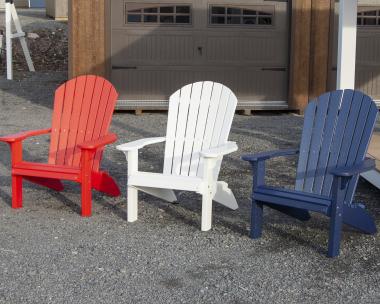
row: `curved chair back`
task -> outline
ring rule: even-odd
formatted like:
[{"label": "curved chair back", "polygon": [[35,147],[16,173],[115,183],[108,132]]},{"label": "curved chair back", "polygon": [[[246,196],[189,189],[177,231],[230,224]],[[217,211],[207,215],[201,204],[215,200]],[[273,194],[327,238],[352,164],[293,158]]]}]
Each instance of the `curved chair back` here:
[{"label": "curved chair back", "polygon": [[[111,83],[102,77],[89,75],[91,76],[81,76],[73,79],[60,86],[55,92],[54,110],[52,120],[52,128],[49,158],[49,164],[79,167],[81,154],[78,145],[85,142],[98,139],[108,133],[118,95],[116,90]],[[94,170],[98,170],[103,150],[97,152],[93,166]]]},{"label": "curved chair back", "polygon": [[[366,156],[367,151],[376,121],[378,112],[377,106],[370,97],[358,91],[348,90],[340,90],[328,93],[321,96],[309,104],[305,113],[305,119],[300,150],[300,154],[297,173],[296,190],[328,196],[330,197],[333,180],[333,176],[329,173],[334,168],[354,165],[364,160]],[[354,194],[359,177],[357,176],[351,180],[346,195],[345,202],[351,202]]]},{"label": "curved chair back", "polygon": [[[200,151],[209,149],[227,143],[237,103],[237,99],[233,92],[228,88],[220,83],[210,82],[199,82],[185,86],[176,92],[170,97],[169,112],[167,130],[167,138],[165,152],[164,173],[169,174],[187,176],[201,176],[203,173],[200,158]],[[215,174],[219,174],[220,162],[215,170]]]}]

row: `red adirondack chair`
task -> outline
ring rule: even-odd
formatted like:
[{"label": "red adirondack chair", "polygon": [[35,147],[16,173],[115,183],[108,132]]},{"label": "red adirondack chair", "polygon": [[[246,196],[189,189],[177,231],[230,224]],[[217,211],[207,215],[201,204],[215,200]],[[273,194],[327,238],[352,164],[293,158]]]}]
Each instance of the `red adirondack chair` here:
[{"label": "red adirondack chair", "polygon": [[[52,128],[40,130],[23,132],[18,134],[0,137],[0,142],[5,142],[10,145],[12,161],[12,208],[22,208],[22,183],[24,179],[57,191],[63,191],[64,187],[60,180],[67,180],[81,183],[82,209],[82,216],[91,216],[91,190],[95,189],[110,196],[120,196],[120,191],[114,180],[105,172],[100,170],[100,164],[104,147],[108,144],[115,142],[117,138],[115,134],[108,132],[118,94],[112,84],[103,78],[95,76],[80,76],[65,83],[56,90],[52,123]],[[50,150],[47,164],[27,162],[22,160],[22,141],[30,137],[41,135],[51,133],[50,140]]]}]

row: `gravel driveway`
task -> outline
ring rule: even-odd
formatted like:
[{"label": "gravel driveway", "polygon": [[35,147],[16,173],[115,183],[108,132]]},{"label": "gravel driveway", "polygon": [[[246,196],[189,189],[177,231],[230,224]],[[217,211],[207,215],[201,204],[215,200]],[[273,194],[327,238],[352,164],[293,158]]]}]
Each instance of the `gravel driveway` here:
[{"label": "gravel driveway", "polygon": [[[240,206],[238,211],[233,212],[219,205],[214,205],[213,228],[208,234],[200,231],[200,195],[184,192],[179,193],[179,205],[172,205],[144,194],[140,194],[139,221],[129,225],[126,220],[126,200],[124,196],[113,200],[94,191],[94,215],[87,219],[79,217],[80,191],[77,185],[67,182],[65,192],[56,193],[25,182],[24,193],[24,208],[16,211],[10,208],[11,197],[8,147],[0,143],[0,303],[321,303],[380,303],[380,237],[361,234],[344,226],[341,257],[336,259],[325,258],[328,235],[328,219],[314,213],[310,222],[302,223],[269,209],[265,209],[264,236],[256,242],[248,238],[251,176],[249,166],[238,158],[243,153],[298,146],[302,125],[302,117],[291,114],[259,114],[251,117],[236,115],[230,139],[238,143],[241,150],[225,158],[220,178],[228,182],[235,193]],[[50,126],[53,91],[67,77],[64,73],[38,73],[21,81],[10,82],[0,79],[0,133],[4,134]],[[147,137],[165,135],[166,113],[145,114],[140,116],[118,112],[113,119],[112,130],[119,135],[119,143]],[[105,152],[103,165],[119,182],[125,195],[127,164],[123,155],[112,144]],[[269,163],[269,184],[292,186],[294,179],[294,161],[279,159]],[[357,199],[366,202],[371,213],[380,225],[380,192],[362,179],[357,190]],[[28,160],[45,161],[48,147],[48,137],[40,137],[26,141],[24,158]],[[141,168],[145,170],[160,170],[162,164],[163,144],[143,150]]]},{"label": "gravel driveway", "polygon": [[[59,194],[25,182],[24,190],[24,208],[16,211],[11,209],[10,168],[9,150],[6,145],[0,144],[0,268],[0,303],[220,303],[380,303],[380,237],[363,235],[348,227],[344,228],[341,257],[337,259],[326,259],[328,220],[314,213],[311,221],[302,223],[271,210],[265,209],[264,237],[256,242],[248,239],[251,177],[249,166],[240,160],[240,154],[280,148],[297,147],[302,129],[302,117],[290,114],[271,114],[251,116],[236,116],[230,139],[238,143],[240,151],[225,158],[220,179],[228,182],[235,193],[240,206],[238,211],[233,212],[219,205],[214,206],[212,232],[200,233],[200,195],[180,191],[178,205],[172,205],[144,194],[140,194],[139,221],[133,224],[126,223],[126,196],[113,199],[94,192],[94,215],[87,220],[79,216],[80,190],[77,184],[65,183],[66,190]],[[52,96],[56,87],[66,79],[66,73],[17,73],[16,78],[25,80],[8,82],[0,77],[0,134],[14,133],[22,130],[44,128],[50,125],[52,106]],[[166,113],[138,116],[118,112],[114,117],[112,130],[119,135],[119,143],[147,137],[165,135]],[[43,45],[43,39],[50,41],[53,34],[63,44],[57,48],[66,51],[65,34],[59,35],[61,30],[66,31],[66,25],[47,19],[42,10],[18,10],[26,31],[46,35],[34,44]],[[278,159],[269,163],[268,182],[274,185],[293,186],[296,160]],[[127,164],[123,154],[117,151],[114,145],[107,148],[102,165],[118,180],[125,196]],[[356,199],[365,202],[379,226],[380,222],[379,191],[364,181],[360,181]],[[39,137],[28,140],[25,145],[24,159],[45,162],[48,149],[48,137]],[[140,169],[161,171],[164,145],[156,145],[142,151]],[[57,69],[65,67],[64,54],[58,54],[53,47],[50,52],[40,56],[35,61],[58,60]],[[3,21],[0,13],[0,28]]]}]

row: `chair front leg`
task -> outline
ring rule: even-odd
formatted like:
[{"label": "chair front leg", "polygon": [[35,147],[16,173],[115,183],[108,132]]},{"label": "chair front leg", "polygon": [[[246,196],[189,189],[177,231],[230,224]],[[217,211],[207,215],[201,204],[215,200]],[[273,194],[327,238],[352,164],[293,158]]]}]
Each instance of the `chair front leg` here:
[{"label": "chair front leg", "polygon": [[[138,191],[134,186],[130,185],[128,180],[127,193],[127,218],[128,222],[133,222],[137,221],[138,217]],[[127,151],[128,171],[128,177],[129,177],[138,172],[138,150]]]},{"label": "chair front leg", "polygon": [[23,193],[23,183],[22,176],[12,175],[12,208],[14,209],[18,209],[23,207],[23,197],[22,199]]},{"label": "chair front leg", "polygon": [[82,203],[81,210],[81,215],[84,217],[90,217],[92,213],[92,164],[95,153],[95,150],[82,150],[81,167],[81,205]]},{"label": "chair front leg", "polygon": [[[260,238],[262,234],[263,214],[263,206],[262,202],[255,200],[253,194],[252,197],[251,221],[250,238],[255,239]],[[265,184],[265,161],[257,161],[252,163],[253,175],[253,183],[252,194],[255,190],[258,186]]]},{"label": "chair front leg", "polygon": [[[13,209],[17,209],[22,208],[22,204],[23,198],[22,199],[23,185],[23,181],[22,176],[20,176],[12,174],[12,207]],[[11,155],[11,159],[12,169],[18,163],[22,161],[22,142],[20,141],[15,141],[17,142],[10,143]]]},{"label": "chair front leg", "polygon": [[346,189],[348,186],[349,179],[341,177],[335,177],[334,180],[332,190],[332,201],[330,219],[329,244],[328,242],[328,257],[334,257],[338,256],[340,252],[341,230],[342,230],[344,201],[345,197]]},{"label": "chair front leg", "polygon": [[218,160],[217,158],[204,158],[203,177],[204,184],[202,191],[202,205],[201,228],[202,231],[209,231],[212,226],[212,201],[216,191],[216,181],[214,177],[214,170]]},{"label": "chair front leg", "polygon": [[252,200],[251,217],[251,221],[250,238],[255,239],[261,238],[262,234],[263,214],[263,204],[260,202],[253,199]]}]

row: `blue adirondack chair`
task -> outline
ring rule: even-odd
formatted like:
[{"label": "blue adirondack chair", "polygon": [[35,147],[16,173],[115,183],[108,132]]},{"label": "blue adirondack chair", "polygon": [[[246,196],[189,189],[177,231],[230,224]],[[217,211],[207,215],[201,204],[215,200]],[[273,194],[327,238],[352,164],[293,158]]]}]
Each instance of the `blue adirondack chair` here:
[{"label": "blue adirondack chair", "polygon": [[[369,234],[376,234],[376,225],[362,204],[352,202],[360,174],[375,168],[374,160],[366,158],[366,153],[377,118],[378,110],[372,99],[360,92],[351,90],[341,90],[324,94],[309,104],[305,112],[304,126],[300,150],[282,150],[242,156],[243,160],[250,162],[253,168],[253,184],[251,226],[250,237],[255,239],[261,237],[262,231],[263,205],[269,206],[301,220],[306,220],[310,218],[309,211],[319,212],[330,217],[330,228],[328,248],[328,257],[339,256],[342,222]],[[275,157],[299,155],[295,190],[282,189],[265,185],[265,161]]]}]

